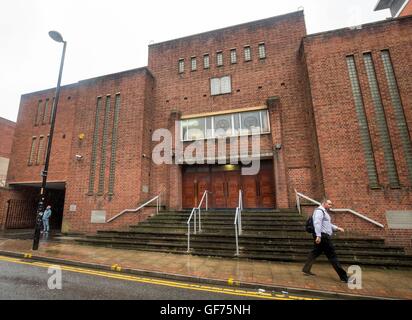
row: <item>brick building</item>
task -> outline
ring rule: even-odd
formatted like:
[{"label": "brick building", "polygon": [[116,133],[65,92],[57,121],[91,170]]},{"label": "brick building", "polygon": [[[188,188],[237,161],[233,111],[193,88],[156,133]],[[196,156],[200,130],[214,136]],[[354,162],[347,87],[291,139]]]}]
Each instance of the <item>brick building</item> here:
[{"label": "brick building", "polygon": [[391,9],[390,10],[392,17],[400,17],[410,15],[412,14],[412,1],[408,0],[379,0],[375,8],[375,12],[376,11],[387,9]]},{"label": "brick building", "polygon": [[6,183],[6,179],[9,162],[13,141],[15,128],[16,124],[9,120],[0,117],[0,134],[1,138],[0,143],[0,187],[4,187]]},{"label": "brick building", "polygon": [[[124,215],[113,223],[104,223],[126,208],[133,208],[160,193],[162,205],[173,210],[195,207],[206,190],[210,191],[210,206],[216,208],[236,208],[239,189],[243,190],[245,208],[293,208],[296,204],[295,189],[318,201],[324,194],[333,199],[337,207],[353,209],[384,225],[384,232],[389,240],[409,246],[412,233],[410,229],[393,229],[392,220],[408,218],[412,208],[412,162],[410,130],[412,124],[410,71],[412,62],[410,55],[412,17],[407,17],[370,24],[360,27],[307,35],[302,11],[150,45],[148,66],[141,68],[87,80],[63,87],[58,108],[48,181],[48,201],[53,203],[58,219],[55,226],[67,232],[91,232],[107,228],[123,228],[136,218],[132,215]],[[34,195],[38,191],[49,129],[54,89],[22,95],[8,179],[15,195],[32,189]],[[340,224],[353,230],[370,234],[382,234],[382,229],[349,213],[336,215]],[[259,161],[260,170],[254,175],[241,175],[246,166],[239,155],[231,161],[227,155],[232,145]],[[168,164],[157,164],[154,152],[168,137],[151,139],[158,129],[166,129],[177,138],[172,141],[172,149],[162,152],[161,156],[172,161]],[[223,153],[216,152],[219,142],[226,148]],[[238,136],[243,137],[245,144],[234,142]],[[253,152],[258,138],[258,152]],[[195,157],[205,162],[193,163]],[[181,158],[180,145],[185,154]],[[199,147],[192,147],[195,140]]]}]

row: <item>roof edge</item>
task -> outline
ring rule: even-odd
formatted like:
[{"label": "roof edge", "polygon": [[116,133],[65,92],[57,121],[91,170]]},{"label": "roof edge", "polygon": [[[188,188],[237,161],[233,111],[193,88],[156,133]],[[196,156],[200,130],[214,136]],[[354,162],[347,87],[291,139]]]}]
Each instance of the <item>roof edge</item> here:
[{"label": "roof edge", "polygon": [[221,28],[208,31],[182,37],[151,44],[149,44],[149,48],[158,46],[177,41],[187,40],[188,39],[205,35],[210,34],[217,32],[221,32],[226,31],[230,29],[239,28],[268,21],[272,21],[281,20],[290,16],[304,16],[304,10],[299,10],[297,11],[291,12],[289,13],[258,20],[253,21],[239,24]]}]

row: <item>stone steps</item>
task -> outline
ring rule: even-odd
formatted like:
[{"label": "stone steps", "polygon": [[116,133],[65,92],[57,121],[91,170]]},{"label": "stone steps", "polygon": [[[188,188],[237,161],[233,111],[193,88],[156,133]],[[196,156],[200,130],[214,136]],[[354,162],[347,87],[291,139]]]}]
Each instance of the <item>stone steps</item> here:
[{"label": "stone steps", "polygon": [[[242,234],[239,238],[239,258],[304,262],[313,245],[313,237],[304,231],[305,219],[293,210],[251,210],[242,213]],[[176,212],[162,212],[137,225],[130,226],[129,231],[100,231],[95,235],[76,240],[81,244],[85,244],[135,250],[143,250],[160,252],[187,253],[187,220],[191,211],[178,211]],[[333,239],[341,263],[390,267],[412,267],[412,256],[405,255],[402,248],[384,246],[384,240],[380,238],[364,237],[357,235],[341,234]],[[191,254],[207,256],[234,257],[236,252],[234,217],[234,210],[212,210],[202,213],[202,232],[195,235],[193,229],[193,221],[190,230]],[[327,261],[325,256],[318,261]]]}]

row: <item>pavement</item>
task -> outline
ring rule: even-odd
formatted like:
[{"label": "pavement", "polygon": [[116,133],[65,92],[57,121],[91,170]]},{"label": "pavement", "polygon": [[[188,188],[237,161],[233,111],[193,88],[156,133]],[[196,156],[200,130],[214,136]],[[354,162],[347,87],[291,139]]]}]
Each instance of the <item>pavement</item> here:
[{"label": "pavement", "polygon": [[348,284],[342,283],[330,264],[318,262],[313,265],[312,271],[317,276],[306,276],[301,273],[302,264],[232,258],[226,258],[195,256],[188,254],[177,254],[98,247],[77,244],[73,241],[57,241],[52,238],[40,240],[39,250],[32,251],[32,240],[25,237],[15,238],[3,233],[0,237],[0,255],[95,269],[109,270],[117,272],[191,282],[259,289],[269,291],[285,292],[331,299],[412,299],[412,269],[390,269],[361,266],[362,278],[358,289],[349,288]]}]

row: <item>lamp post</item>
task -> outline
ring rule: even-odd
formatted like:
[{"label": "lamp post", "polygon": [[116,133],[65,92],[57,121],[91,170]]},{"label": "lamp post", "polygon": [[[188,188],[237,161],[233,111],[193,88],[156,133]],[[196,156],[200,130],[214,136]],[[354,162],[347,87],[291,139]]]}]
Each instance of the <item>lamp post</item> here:
[{"label": "lamp post", "polygon": [[52,118],[50,127],[49,138],[44,168],[41,173],[42,179],[42,184],[40,194],[40,199],[38,203],[37,210],[36,219],[35,230],[32,249],[37,251],[39,244],[40,234],[42,219],[41,213],[44,212],[45,191],[46,187],[48,170],[52,143],[53,138],[54,128],[57,111],[58,101],[59,103],[60,87],[61,81],[65,55],[67,42],[63,40],[61,34],[56,31],[50,31],[49,36],[55,41],[64,44],[62,54],[60,67],[54,102],[52,109]]}]

